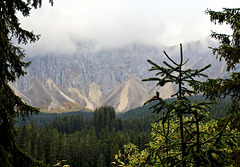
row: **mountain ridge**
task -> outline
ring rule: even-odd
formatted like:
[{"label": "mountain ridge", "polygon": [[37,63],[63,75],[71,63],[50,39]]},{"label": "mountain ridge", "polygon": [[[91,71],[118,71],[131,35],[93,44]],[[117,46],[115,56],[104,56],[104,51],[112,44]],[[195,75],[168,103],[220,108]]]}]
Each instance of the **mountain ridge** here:
[{"label": "mountain ridge", "polygon": [[[162,62],[167,60],[163,53],[164,49],[174,60],[179,60],[179,53],[178,46],[158,48],[141,44],[132,44],[122,48],[108,49],[95,51],[91,50],[91,47],[83,49],[80,48],[78,54],[67,56],[47,56],[29,57],[25,60],[33,62],[27,70],[28,74],[23,78],[18,79],[12,86],[16,92],[23,100],[32,105],[43,108],[49,111],[55,108],[65,109],[64,104],[75,104],[92,109],[105,105],[113,106],[117,112],[123,112],[143,105],[145,101],[152,97],[158,89],[162,98],[168,98],[177,90],[173,84],[168,84],[163,88],[158,88],[154,82],[142,82],[143,79],[156,75],[148,71],[151,66],[147,61],[147,58],[163,66]],[[225,63],[216,61],[215,56],[212,55],[210,50],[206,47],[206,41],[198,41],[185,46],[184,54],[185,59],[190,58],[189,62],[187,63],[186,68],[200,68],[210,63],[213,64],[211,70],[207,70],[207,74],[211,77],[225,76],[228,74],[223,70],[225,67]],[[211,44],[208,40],[207,42]]]}]

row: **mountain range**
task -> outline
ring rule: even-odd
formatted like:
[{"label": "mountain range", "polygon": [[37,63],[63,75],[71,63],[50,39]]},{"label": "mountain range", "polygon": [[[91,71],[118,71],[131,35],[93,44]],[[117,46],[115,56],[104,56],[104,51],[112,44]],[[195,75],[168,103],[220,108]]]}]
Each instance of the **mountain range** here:
[{"label": "mountain range", "polygon": [[[158,64],[163,65],[162,61],[168,61],[162,51],[166,51],[174,60],[179,61],[179,46],[170,46],[172,47],[159,46],[159,47],[136,43],[130,44],[120,48],[102,49],[95,50],[92,44],[86,43],[78,44],[76,53],[72,55],[41,55],[32,57],[27,56],[25,60],[33,62],[27,70],[27,75],[19,79],[15,82],[11,84],[12,89],[26,102],[34,106],[40,107],[45,111],[51,112],[59,110],[73,110],[79,107],[84,107],[92,110],[98,107],[105,105],[113,106],[117,112],[124,112],[143,105],[143,103],[153,96],[158,89],[162,98],[170,98],[176,89],[173,84],[169,84],[161,88],[156,87],[156,83],[152,82],[142,82],[142,79],[153,77],[155,73],[148,71],[151,67],[147,60],[148,58]],[[211,52],[208,46],[215,45],[214,41],[204,40],[190,43],[183,45],[184,57],[185,60],[190,59],[184,68],[200,68],[212,63],[212,67],[205,72],[210,78],[222,77],[227,77],[225,70],[225,62],[218,62]]]}]

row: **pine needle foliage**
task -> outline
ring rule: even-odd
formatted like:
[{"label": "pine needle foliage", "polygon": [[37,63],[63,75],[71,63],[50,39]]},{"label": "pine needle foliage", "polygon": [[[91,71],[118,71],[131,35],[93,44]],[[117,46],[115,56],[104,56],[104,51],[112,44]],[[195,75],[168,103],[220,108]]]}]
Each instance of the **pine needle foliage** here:
[{"label": "pine needle foliage", "polygon": [[214,54],[218,57],[220,61],[223,59],[225,60],[227,64],[227,69],[225,70],[229,71],[233,69],[236,69],[236,65],[239,63],[240,59],[240,40],[239,42],[240,36],[240,8],[231,8],[233,9],[227,8],[223,8],[223,11],[219,12],[213,11],[209,9],[206,12],[206,14],[210,15],[210,21],[214,23],[215,24],[223,25],[224,24],[229,25],[231,30],[232,30],[232,34],[227,34],[219,33],[212,31],[211,37],[219,41],[220,42],[220,46],[213,48],[212,46],[211,48]]},{"label": "pine needle foliage", "polygon": [[[166,52],[164,52],[170,63],[165,61],[163,62],[166,67],[162,67],[149,60],[148,61],[152,66],[150,71],[156,71],[156,77],[145,79],[142,81],[157,81],[157,86],[163,86],[168,82],[175,84],[178,88],[177,92],[171,96],[178,98],[170,103],[167,102],[160,97],[161,92],[157,92],[155,97],[151,98],[158,103],[152,106],[153,112],[161,113],[161,117],[159,121],[160,126],[157,128],[153,126],[153,129],[162,136],[163,142],[154,149],[150,151],[149,162],[153,161],[153,156],[158,161],[160,161],[162,166],[197,166],[195,167],[204,166],[221,166],[228,165],[228,153],[222,149],[226,148],[228,144],[232,145],[236,140],[235,135],[234,135],[223,130],[217,131],[211,131],[204,129],[211,121],[215,121],[209,114],[208,109],[210,109],[213,102],[208,102],[204,101],[196,104],[190,102],[190,101],[187,97],[198,93],[192,88],[202,83],[194,78],[199,77],[208,77],[203,72],[211,66],[209,64],[201,69],[183,69],[184,65],[188,62],[188,60],[184,62],[183,59],[182,45],[180,43],[180,63],[176,62],[168,56]],[[227,144],[225,139],[232,140]]]},{"label": "pine needle foliage", "polygon": [[203,82],[195,87],[194,89],[204,93],[207,97],[211,99],[220,98],[224,98],[230,96],[232,100],[231,106],[228,111],[229,117],[225,119],[225,123],[230,122],[233,129],[236,128],[240,131],[240,112],[239,114],[240,108],[240,75],[239,71],[235,71],[239,68],[240,56],[240,8],[223,8],[223,11],[218,12],[208,9],[206,12],[210,17],[211,22],[221,25],[225,24],[229,25],[232,32],[231,34],[226,34],[222,33],[212,32],[211,37],[219,41],[220,45],[217,47],[210,47],[213,53],[220,61],[225,60],[227,66],[226,70],[231,75],[227,78],[208,79],[206,82]]},{"label": "pine needle foliage", "polygon": [[[205,12],[210,16],[210,21],[216,24],[222,25],[224,24],[229,25],[232,34],[221,33],[212,31],[211,37],[219,42],[219,47],[210,47],[213,53],[216,57],[220,61],[224,60],[226,62],[227,66],[226,70],[230,75],[226,78],[209,79],[205,82],[203,82],[195,87],[195,91],[196,90],[203,93],[207,98],[214,99],[218,98],[222,99],[231,96],[231,104],[227,112],[228,116],[223,119],[220,126],[226,127],[227,124],[230,124],[231,129],[236,129],[240,132],[240,74],[239,70],[240,56],[240,8],[223,8],[223,11],[213,11],[209,9]],[[232,155],[232,160],[239,164],[240,162],[240,158],[235,158],[240,156],[240,151],[235,151]]]},{"label": "pine needle foliage", "polygon": [[[32,159],[20,150],[16,145],[14,141],[15,132],[14,123],[14,117],[21,115],[23,118],[35,113],[39,113],[39,109],[29,106],[18,97],[9,86],[9,82],[14,82],[18,78],[25,75],[26,73],[25,69],[30,65],[30,62],[24,62],[23,58],[25,57],[24,50],[17,46],[11,41],[16,40],[19,42],[17,43],[25,44],[37,41],[41,35],[36,35],[32,32],[23,29],[20,25],[19,20],[17,16],[17,12],[21,13],[25,17],[29,16],[31,9],[41,7],[41,0],[29,0],[25,1],[21,0],[0,0],[0,166],[4,167],[7,166],[39,166],[44,165]],[[48,2],[53,3],[53,1],[51,0]]]}]

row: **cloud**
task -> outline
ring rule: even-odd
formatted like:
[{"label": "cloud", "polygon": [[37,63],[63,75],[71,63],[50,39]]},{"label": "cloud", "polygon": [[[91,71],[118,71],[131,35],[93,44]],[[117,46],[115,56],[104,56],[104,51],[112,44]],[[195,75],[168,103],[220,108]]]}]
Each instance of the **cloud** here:
[{"label": "cloud", "polygon": [[29,30],[32,30],[38,34],[41,34],[41,39],[35,44],[24,46],[28,54],[74,54],[76,50],[76,44],[85,41],[92,41],[96,42],[96,47],[100,48],[119,47],[134,42],[139,42],[154,45],[174,45],[182,42],[186,42],[198,40],[205,38],[210,34],[210,30],[214,29],[214,25],[210,22],[209,17],[204,13],[207,8],[215,10],[220,10],[224,7],[237,7],[240,3],[236,0],[222,1],[224,0],[181,0],[183,1],[175,0],[164,1],[162,0],[77,0],[55,0],[53,8],[45,0],[41,9],[33,10],[29,18],[19,17],[23,27]]}]

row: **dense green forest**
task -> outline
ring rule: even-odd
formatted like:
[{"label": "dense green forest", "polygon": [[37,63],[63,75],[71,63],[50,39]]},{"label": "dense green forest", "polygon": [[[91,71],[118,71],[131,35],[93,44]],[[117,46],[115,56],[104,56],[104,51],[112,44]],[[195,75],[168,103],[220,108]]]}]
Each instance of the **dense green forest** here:
[{"label": "dense green forest", "polygon": [[[46,164],[52,165],[56,164],[57,160],[66,160],[72,166],[111,166],[111,162],[115,161],[115,156],[119,150],[124,150],[124,145],[128,144],[129,142],[137,146],[141,149],[145,149],[152,140],[151,132],[152,132],[151,124],[158,121],[159,115],[153,114],[149,107],[153,104],[151,104],[120,114],[116,114],[114,108],[107,106],[101,107],[92,112],[86,112],[82,111],[58,114],[52,114],[42,113],[38,115],[35,115],[24,121],[19,120],[17,130],[16,142],[23,151],[37,159],[42,161]],[[212,116],[220,116],[228,107],[230,103],[229,99],[226,99],[214,105],[211,111]],[[201,96],[194,96],[190,98],[193,102],[197,103],[205,99]],[[170,99],[167,101],[171,101],[174,99]]]},{"label": "dense green forest", "polygon": [[135,144],[141,148],[144,149],[151,138],[150,131],[150,124],[155,122],[155,118],[151,116],[140,118],[124,120],[116,117],[114,108],[105,106],[96,109],[91,117],[83,117],[83,114],[72,114],[72,113],[62,117],[57,117],[45,125],[40,126],[36,126],[33,120],[27,124],[19,125],[17,128],[17,133],[16,142],[21,149],[38,160],[40,160],[47,164],[54,165],[59,160],[67,160],[71,166],[111,166],[111,164],[114,160],[114,155],[118,153],[118,150],[123,150],[123,146],[130,142]]},{"label": "dense green forest", "polygon": [[[22,101],[10,87],[9,82],[15,82],[17,78],[23,77],[26,73],[26,68],[31,64],[22,60],[25,56],[24,50],[12,41],[18,41],[19,45],[35,42],[39,39],[41,35],[36,35],[31,31],[27,31],[20,26],[18,14],[22,14],[25,17],[29,16],[31,9],[42,7],[42,0],[1,0],[0,5],[0,53],[1,57],[0,68],[0,166],[4,167],[13,166],[52,166],[57,163],[63,162],[75,166],[128,166],[178,166],[182,167],[191,166],[223,166],[239,166],[240,162],[240,111],[240,73],[235,70],[239,69],[240,55],[240,8],[224,9],[218,13],[207,8],[206,14],[210,15],[210,21],[216,24],[228,24],[232,32],[230,35],[222,33],[212,32],[211,37],[219,41],[219,47],[211,48],[213,53],[220,61],[225,60],[227,66],[226,70],[230,75],[225,78],[210,79],[203,73],[210,65],[205,66],[201,69],[186,69],[182,67],[189,61],[183,59],[182,45],[180,43],[180,62],[176,62],[164,52],[169,62],[164,62],[164,68],[149,60],[148,61],[152,66],[150,70],[156,72],[155,76],[142,81],[158,81],[157,86],[161,87],[170,82],[178,85],[178,91],[171,96],[176,98],[169,101],[160,98],[158,91],[152,100],[156,102],[149,105],[157,115],[151,115],[146,116],[144,107],[139,110],[142,116],[136,116],[136,110],[129,111],[127,116],[122,115],[117,118],[114,108],[106,106],[96,109],[91,115],[85,116],[81,114],[66,114],[65,116],[52,118],[49,122],[33,119],[16,126],[16,117],[26,118],[33,114],[40,113],[39,109],[31,106]],[[226,99],[227,101],[220,101],[209,114],[211,102],[205,100],[200,102],[189,99],[188,95],[195,95],[202,94],[211,100],[218,99]],[[198,77],[205,77],[206,81],[197,81]],[[52,6],[54,1],[49,0]]]}]

